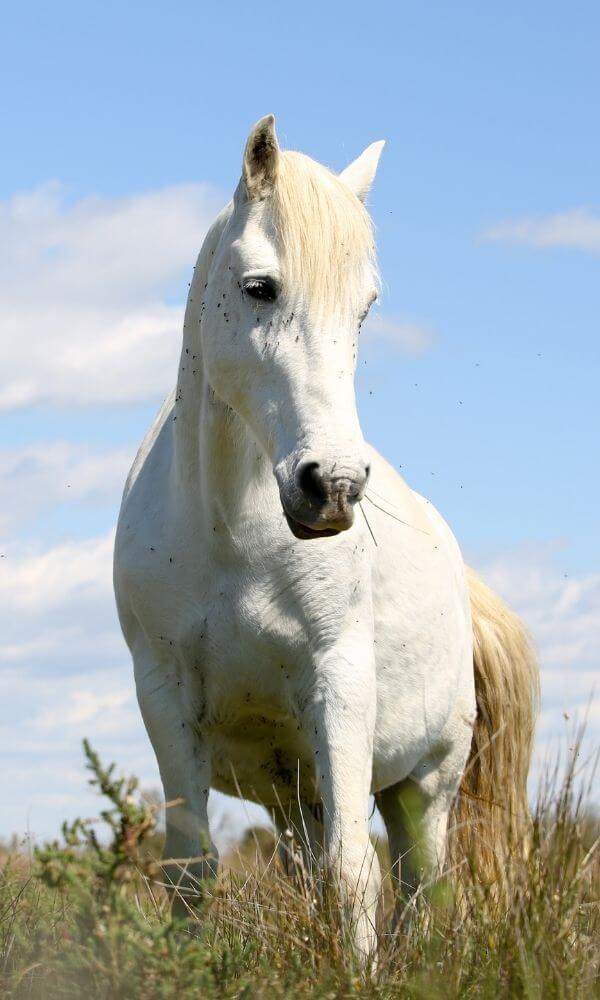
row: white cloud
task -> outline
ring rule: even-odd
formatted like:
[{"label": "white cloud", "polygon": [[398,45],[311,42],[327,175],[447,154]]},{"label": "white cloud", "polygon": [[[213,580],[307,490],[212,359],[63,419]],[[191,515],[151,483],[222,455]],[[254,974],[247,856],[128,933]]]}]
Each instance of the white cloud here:
[{"label": "white cloud", "polygon": [[600,252],[600,215],[595,215],[587,209],[576,209],[544,217],[527,217],[491,226],[484,231],[483,238],[492,241],[505,241],[543,248],[552,247],[574,248],[590,252]]},{"label": "white cloud", "polygon": [[[0,347],[4,359],[0,376],[0,411],[45,402],[74,405],[124,403],[164,397],[173,381],[181,338],[184,305],[171,302],[171,293],[191,271],[206,231],[219,209],[221,198],[204,185],[181,185],[144,194],[118,198],[86,198],[70,204],[58,183],[49,183],[0,203]],[[365,325],[365,342],[418,355],[432,347],[433,337],[424,327],[374,314]]]},{"label": "white cloud", "polygon": [[541,670],[541,712],[538,726],[536,759],[538,770],[541,761],[567,745],[576,725],[587,718],[585,746],[587,753],[600,746],[600,573],[589,573],[573,577],[564,573],[560,565],[560,547],[548,545],[523,547],[506,551],[482,563],[478,567],[488,583],[497,590],[522,617],[533,636],[539,655]]},{"label": "white cloud", "polygon": [[27,828],[36,836],[56,835],[63,818],[78,815],[96,815],[101,807],[96,795],[87,785],[83,762],[82,739],[87,736],[106,763],[116,760],[120,768],[137,774],[145,786],[159,786],[159,780],[151,748],[146,738],[136,701],[131,668],[122,650],[120,667],[96,668],[82,659],[76,674],[58,676],[50,669],[41,672],[24,663],[10,669],[3,669],[0,678],[0,740],[3,747],[3,812],[0,835],[23,834]]},{"label": "white cloud", "polygon": [[10,544],[0,562],[0,743],[3,749],[3,808],[0,836],[29,830],[40,837],[57,833],[62,817],[97,813],[100,805],[86,783],[81,742],[87,735],[106,760],[115,760],[125,769],[137,772],[146,784],[157,784],[156,768],[137,707],[130,660],[118,627],[111,582],[113,533],[101,537],[44,548],[39,545]]},{"label": "white cloud", "polygon": [[363,330],[364,341],[366,345],[380,345],[387,348],[405,353],[417,355],[430,350],[434,343],[434,337],[428,329],[413,322],[395,320],[376,312],[369,315]]},{"label": "white cloud", "polygon": [[118,630],[112,590],[112,553],[113,537],[111,533],[105,536],[80,542],[68,542],[45,550],[38,545],[10,544],[3,551],[0,561],[0,670],[18,667],[35,671],[43,679],[79,673],[83,664],[89,672],[110,668],[123,661],[123,643]]},{"label": "white cloud", "polygon": [[[47,677],[40,676],[26,665],[3,670],[0,679],[0,693],[4,706],[10,699],[11,713],[1,722],[2,742],[12,755],[38,753],[45,756],[65,752],[73,745],[79,746],[83,736],[90,735],[106,744],[108,738],[120,745],[126,744],[129,753],[131,734],[141,735],[141,720],[135,699],[131,668],[123,654],[121,665],[104,669],[83,669],[76,674]],[[19,713],[19,724],[16,730],[12,716],[15,711]]]},{"label": "white cloud", "polygon": [[[69,205],[58,185],[48,185],[0,204],[0,410],[45,401],[69,405],[136,401],[164,395],[175,375],[183,308],[170,302],[172,289],[191,268],[207,227],[220,205],[206,187],[190,185],[119,199],[88,198]],[[111,578],[113,534],[57,544],[8,541],[0,550],[0,737],[4,752],[2,835],[25,830],[29,809],[34,833],[54,834],[62,817],[98,810],[97,799],[86,790],[81,751],[81,738],[88,735],[106,760],[116,760],[123,769],[138,773],[145,784],[158,784],[156,767],[136,703],[130,658],[118,628]],[[600,574],[565,578],[551,552],[534,550],[503,553],[482,567],[485,577],[509,599],[529,624],[541,650],[543,699],[539,744],[544,749],[564,727],[563,713],[584,712],[597,670],[600,645]],[[129,449],[100,450],[64,441],[0,450],[0,530],[6,535],[69,500],[74,508],[117,503],[131,457]],[[517,238],[505,226],[488,231],[489,239],[518,238],[539,245],[558,245],[570,233],[568,245],[600,249],[600,221],[581,211],[549,220],[523,220]],[[433,337],[425,328],[374,314],[365,325],[365,343],[418,355],[432,347]],[[598,702],[590,715],[589,734],[597,743],[600,733]],[[243,821],[243,808],[227,805],[227,812]]]},{"label": "white cloud", "polygon": [[[145,785],[158,785],[156,766],[136,703],[130,658],[118,628],[111,583],[112,534],[46,549],[12,545],[0,565],[0,736],[4,757],[3,812],[0,835],[24,831],[28,824],[41,837],[55,832],[62,817],[98,811],[98,801],[86,790],[80,739],[88,735],[106,760],[114,760],[126,771],[138,773]],[[576,715],[583,717],[598,673],[600,641],[600,573],[566,578],[560,568],[557,549],[539,547],[509,551],[478,563],[483,576],[521,613],[536,639],[542,665],[543,706],[538,735],[538,758],[565,738]],[[246,823],[245,808],[215,796],[212,807],[222,844],[226,844],[233,826]],[[588,748],[600,741],[600,706],[597,692],[588,723]],[[255,822],[265,815],[251,807],[247,815]],[[571,717],[568,725],[562,713]]]},{"label": "white cloud", "polygon": [[525,547],[509,550],[497,556],[482,568],[489,583],[509,600],[524,618],[535,636],[546,668],[550,670],[568,670],[570,665],[576,663],[578,668],[592,671],[600,667],[600,572],[572,577],[560,569],[560,548],[551,545]]},{"label": "white cloud", "polygon": [[[161,787],[155,760],[137,705],[131,660],[119,629],[112,588],[112,559],[113,533],[97,538],[45,548],[12,544],[0,564],[0,742],[3,758],[3,807],[0,822],[0,838],[29,831],[37,839],[56,835],[64,817],[97,815],[101,804],[95,792],[87,788],[81,741],[87,736],[106,763],[115,760],[120,770],[138,775],[144,787]],[[234,834],[250,822],[265,822],[266,814],[256,806],[237,803],[215,792],[210,801],[217,845],[225,850]]]},{"label": "white cloud", "polygon": [[95,602],[111,593],[111,573],[113,536],[112,531],[108,536],[79,542],[69,542],[46,551],[9,545],[0,565],[0,604],[3,614],[9,618],[21,612],[40,615],[55,611],[59,607],[67,606],[75,612],[85,603]]},{"label": "white cloud", "polygon": [[191,271],[204,236],[219,207],[220,198],[204,185],[182,185],[140,195],[112,199],[88,198],[69,205],[60,186],[52,183],[0,203],[0,344],[4,360],[0,374],[0,410],[45,401],[80,404],[137,401],[166,394],[172,380],[180,344],[183,306],[169,304],[170,289]]},{"label": "white cloud", "polygon": [[47,513],[57,504],[66,503],[86,505],[117,505],[133,457],[131,448],[99,450],[62,441],[34,444],[23,448],[0,449],[0,533],[6,537],[9,531],[14,531],[40,513]]}]

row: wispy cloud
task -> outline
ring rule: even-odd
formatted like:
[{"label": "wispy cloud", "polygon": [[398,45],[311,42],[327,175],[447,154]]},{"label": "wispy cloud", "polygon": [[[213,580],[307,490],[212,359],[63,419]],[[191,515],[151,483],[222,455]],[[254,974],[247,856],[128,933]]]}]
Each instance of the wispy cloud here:
[{"label": "wispy cloud", "polygon": [[[80,743],[83,734],[89,736],[107,758],[116,758],[122,766],[139,773],[146,784],[158,784],[156,767],[136,703],[130,658],[118,629],[111,586],[112,534],[44,549],[12,545],[0,565],[0,741],[5,749],[8,788],[3,791],[11,806],[2,815],[0,835],[25,830],[29,814],[34,832],[45,835],[54,831],[63,816],[98,809],[93,797],[81,793],[85,786]],[[563,715],[583,717],[597,677],[600,643],[600,573],[565,577],[554,549],[535,547],[506,551],[491,559],[480,560],[478,567],[488,582],[508,600],[530,626],[541,656],[543,705],[538,734],[538,757],[557,745],[569,727]],[[600,741],[600,706],[596,696],[588,721],[588,747]],[[215,797],[212,807],[220,817],[226,810],[239,825],[245,822],[244,808]],[[249,815],[255,820],[263,814],[249,806]]]},{"label": "wispy cloud", "polygon": [[124,645],[118,630],[112,590],[112,555],[113,537],[111,533],[104,536],[47,547],[12,543],[3,548],[0,563],[0,670],[18,667],[37,672],[44,681],[44,692],[49,678],[78,673],[84,663],[88,671],[111,667],[123,660]]},{"label": "wispy cloud", "polygon": [[[191,274],[193,262],[222,199],[205,185],[183,185],[123,198],[87,198],[70,204],[59,184],[50,183],[0,203],[0,348],[4,359],[0,376],[0,411],[46,402],[70,405],[125,403],[164,397],[171,384],[180,346],[184,304],[172,302],[173,287],[182,285],[184,275]],[[419,355],[433,346],[432,332],[415,323],[374,314],[364,326],[365,344]]]},{"label": "wispy cloud", "polygon": [[477,566],[487,582],[499,592],[522,617],[534,638],[540,659],[542,703],[537,735],[537,763],[557,750],[577,721],[582,722],[587,715],[586,748],[591,750],[600,746],[600,693],[598,681],[600,666],[600,573],[591,573],[574,576],[567,575],[560,568],[560,549],[556,546],[531,545],[508,550]]},{"label": "wispy cloud", "polygon": [[[87,789],[81,745],[82,737],[87,736],[106,761],[115,760],[121,768],[138,776],[146,787],[161,787],[155,760],[137,705],[131,659],[119,629],[112,590],[112,557],[113,534],[46,548],[11,544],[0,562],[0,739],[3,756],[3,808],[0,820],[0,838],[29,831],[38,838],[55,835],[64,817],[98,814],[98,797]],[[210,807],[216,843],[224,849],[234,832],[250,822],[266,822],[264,810],[211,793]]]},{"label": "wispy cloud", "polygon": [[5,537],[36,517],[37,513],[46,513],[58,504],[75,503],[83,507],[91,505],[117,505],[133,455],[130,448],[99,450],[89,446],[60,441],[54,441],[17,448],[0,448],[0,533]]},{"label": "wispy cloud", "polygon": [[124,402],[158,397],[166,393],[179,351],[183,306],[170,303],[172,289],[192,267],[204,236],[220,204],[220,197],[203,185],[183,185],[134,196],[112,199],[88,198],[69,205],[59,184],[50,184],[0,203],[0,346],[4,357],[0,379],[0,410],[46,401],[74,404]]},{"label": "wispy cloud", "polygon": [[363,332],[364,340],[366,345],[379,345],[396,351],[414,355],[422,354],[431,349],[434,343],[434,337],[430,330],[425,327],[413,322],[394,319],[377,312],[370,314],[365,324]]},{"label": "wispy cloud", "polygon": [[[0,738],[6,753],[4,804],[0,835],[24,830],[30,808],[34,832],[54,833],[62,816],[98,808],[94,799],[86,794],[79,741],[89,735],[107,759],[114,759],[152,785],[158,781],[153,755],[137,709],[130,658],[118,628],[111,582],[112,532],[60,543],[15,541],[15,533],[44,513],[71,501],[75,507],[117,504],[131,455],[128,448],[101,449],[61,441],[0,450],[0,530],[13,538],[0,549]],[[69,205],[58,185],[50,185],[0,204],[0,409],[46,401],[74,407],[87,403],[129,402],[163,395],[171,384],[180,342],[182,307],[171,303],[172,287],[190,267],[220,200],[202,186],[183,186],[123,199],[87,199]],[[540,728],[540,746],[547,746],[564,725],[562,712],[584,711],[598,665],[600,582],[598,574],[566,579],[548,552],[519,550],[485,562],[483,573],[523,614],[539,644],[543,666],[544,705]],[[365,325],[365,343],[378,349],[418,355],[433,347],[433,333],[420,325],[374,314]],[[588,249],[600,248],[600,232],[592,238],[585,224],[600,222],[583,213]],[[590,720],[590,736],[600,736],[598,709]],[[243,811],[228,804],[226,808],[243,821]],[[538,245],[558,245],[556,236],[546,239]],[[495,229],[487,238],[509,238]]]},{"label": "wispy cloud", "polygon": [[589,209],[576,209],[548,216],[526,217],[498,224],[487,228],[482,235],[484,239],[491,241],[503,241],[522,244],[542,248],[557,247],[572,248],[595,253],[600,252],[600,215],[594,214]]}]

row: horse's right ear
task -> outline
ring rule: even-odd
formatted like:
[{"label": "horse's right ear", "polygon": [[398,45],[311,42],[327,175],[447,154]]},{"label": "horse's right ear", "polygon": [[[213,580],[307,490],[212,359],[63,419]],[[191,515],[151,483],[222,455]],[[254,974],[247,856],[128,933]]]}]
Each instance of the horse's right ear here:
[{"label": "horse's right ear", "polygon": [[340,173],[339,177],[353,192],[361,201],[365,201],[374,179],[381,153],[385,144],[385,140],[380,140],[369,145],[358,158],[351,163]]},{"label": "horse's right ear", "polygon": [[252,129],[248,138],[245,150],[243,164],[243,178],[249,198],[263,198],[269,194],[273,187],[277,173],[280,152],[275,130],[275,120],[274,115],[270,114],[259,120]]}]

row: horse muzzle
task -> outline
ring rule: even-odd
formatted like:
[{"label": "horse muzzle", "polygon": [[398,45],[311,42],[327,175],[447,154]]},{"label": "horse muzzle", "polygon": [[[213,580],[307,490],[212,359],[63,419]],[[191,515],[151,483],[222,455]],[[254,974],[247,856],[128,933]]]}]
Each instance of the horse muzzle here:
[{"label": "horse muzzle", "polygon": [[313,459],[298,462],[289,488],[280,490],[283,509],[290,529],[296,537],[303,540],[336,535],[349,529],[354,521],[354,508],[364,494],[369,476],[369,466],[363,463],[342,464],[332,463],[328,470],[325,464]]}]

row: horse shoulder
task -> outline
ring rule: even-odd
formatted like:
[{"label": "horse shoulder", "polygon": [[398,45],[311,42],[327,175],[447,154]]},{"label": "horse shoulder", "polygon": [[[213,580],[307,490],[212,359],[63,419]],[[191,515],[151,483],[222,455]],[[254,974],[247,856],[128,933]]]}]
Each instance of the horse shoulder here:
[{"label": "horse shoulder", "polygon": [[154,423],[144,439],[137,453],[126,481],[116,532],[114,555],[114,578],[115,592],[120,613],[123,606],[129,603],[133,594],[148,589],[152,584],[157,555],[164,542],[171,466],[173,453],[172,428],[173,393],[165,402]]}]

